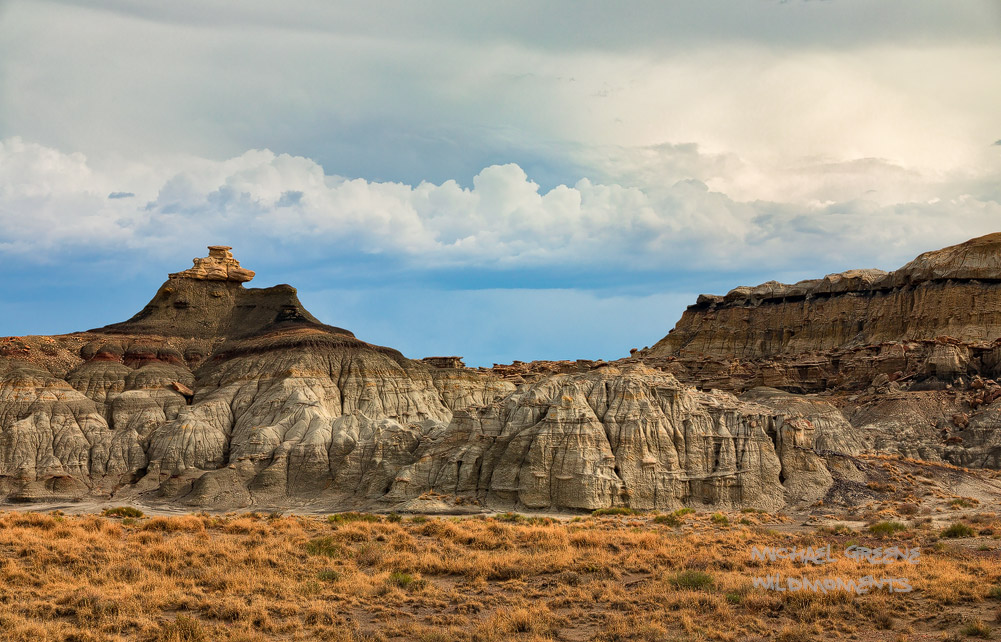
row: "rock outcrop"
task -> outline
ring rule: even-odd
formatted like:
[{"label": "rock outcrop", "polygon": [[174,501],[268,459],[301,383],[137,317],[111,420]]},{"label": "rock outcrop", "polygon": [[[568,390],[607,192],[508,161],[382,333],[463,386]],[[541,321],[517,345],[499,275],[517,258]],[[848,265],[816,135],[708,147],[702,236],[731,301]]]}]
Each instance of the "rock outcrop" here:
[{"label": "rock outcrop", "polygon": [[959,245],[923,254],[897,271],[855,270],[790,285],[771,282],[755,287],[737,287],[725,296],[701,295],[666,337],[634,358],[657,362],[684,379],[706,386],[738,391],[764,385],[805,392],[864,388],[877,376],[948,379],[980,374],[991,377],[1001,375],[997,359],[1001,345],[1001,234],[991,234]]},{"label": "rock outcrop", "polygon": [[172,279],[185,278],[198,280],[227,281],[239,283],[248,282],[255,276],[254,272],[240,267],[240,263],[231,255],[231,246],[209,246],[209,256],[207,257],[193,259],[193,267],[178,273],[173,273],[168,276]]},{"label": "rock outcrop", "polygon": [[302,307],[290,285],[245,289],[250,277],[221,245],[189,270],[172,274],[145,308],[128,321],[85,332],[55,337],[8,338],[0,347],[0,495],[22,501],[90,495],[208,507],[311,505],[332,508],[421,506],[432,496],[469,506],[579,511],[620,505],[664,509],[687,505],[778,509],[788,499],[781,480],[816,476],[802,456],[813,440],[775,409],[722,393],[699,392],[668,374],[636,364],[623,368],[592,362],[522,364],[493,370],[469,369],[456,357],[411,361],[395,350],[365,343],[346,330],[323,324]]},{"label": "rock outcrop", "polygon": [[924,341],[946,336],[968,343],[990,344],[1001,337],[1001,232],[933,252],[925,253],[895,272],[856,270],[789,285],[771,282],[755,287],[738,287],[724,296],[701,295],[695,305],[689,307],[674,329],[646,353],[653,357],[689,355],[752,359],[807,352],[877,345],[886,342]]},{"label": "rock outcrop", "polygon": [[86,332],[50,337],[10,337],[0,340],[0,497],[15,502],[96,497],[211,508],[307,506],[318,509],[424,510],[429,508],[574,511],[620,506],[647,509],[810,506],[831,499],[834,488],[859,487],[860,456],[883,453],[970,466],[1001,466],[1001,387],[992,378],[1001,368],[1001,324],[990,315],[1001,306],[1001,278],[992,281],[1001,237],[989,237],[923,256],[896,272],[855,271],[789,286],[772,283],[699,300],[664,341],[618,362],[581,361],[516,363],[487,369],[467,368],[457,356],[411,360],[392,349],[366,343],[347,330],[323,324],[303,308],[293,287],[244,288],[254,273],[241,268],[225,246],[216,246],[192,268],[172,275],[133,319]]}]

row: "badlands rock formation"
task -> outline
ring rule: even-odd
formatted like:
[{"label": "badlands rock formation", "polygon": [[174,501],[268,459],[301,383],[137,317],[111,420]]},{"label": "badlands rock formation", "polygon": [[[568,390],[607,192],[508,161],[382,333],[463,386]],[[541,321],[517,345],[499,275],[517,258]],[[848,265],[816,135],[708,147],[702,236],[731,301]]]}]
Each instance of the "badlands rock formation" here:
[{"label": "badlands rock formation", "polygon": [[588,510],[616,506],[664,509],[682,507],[775,509],[833,501],[846,487],[865,489],[865,453],[882,452],[970,466],[998,467],[1001,460],[995,429],[1001,419],[1001,388],[991,378],[1001,362],[1001,328],[991,315],[1001,304],[995,273],[1000,239],[991,237],[923,256],[893,274],[859,271],[792,286],[772,284],[720,297],[701,297],[667,339],[620,362],[546,362],[468,369],[457,356],[411,361],[395,350],[366,343],[347,330],[323,324],[302,307],[293,287],[245,288],[254,273],[239,266],[227,247],[215,246],[189,270],[172,274],[145,308],[128,321],[93,330],[52,337],[11,337],[0,340],[0,498],[21,502],[91,498],[225,509],[238,507],[395,510]]},{"label": "badlands rock formation", "polygon": [[724,296],[701,295],[669,334],[638,357],[673,362],[672,371],[701,385],[739,391],[763,384],[813,393],[832,388],[864,388],[879,375],[943,380],[981,374],[992,377],[1001,371],[1001,234],[991,234],[959,245],[923,254],[895,272],[885,273],[878,270],[855,270],[789,285],[771,282],[754,287],[738,287]]}]

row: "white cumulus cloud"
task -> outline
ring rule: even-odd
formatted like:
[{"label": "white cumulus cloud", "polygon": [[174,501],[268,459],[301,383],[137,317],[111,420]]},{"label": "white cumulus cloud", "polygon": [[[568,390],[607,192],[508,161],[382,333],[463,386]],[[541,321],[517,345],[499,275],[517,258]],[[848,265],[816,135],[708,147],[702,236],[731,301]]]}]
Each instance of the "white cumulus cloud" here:
[{"label": "white cumulus cloud", "polygon": [[[412,185],[330,176],[312,159],[256,149],[223,161],[194,158],[172,160],[163,164],[121,160],[92,163],[86,157],[14,138],[0,142],[0,252],[28,257],[125,247],[159,252],[182,243],[238,242],[247,253],[276,244],[313,256],[380,256],[410,268],[444,269],[469,267],[483,269],[604,266],[611,270],[728,269],[804,267],[803,260],[818,255],[860,265],[903,259],[920,250],[995,230],[1001,221],[998,191],[988,179],[921,185],[921,200],[870,198],[854,189],[845,200],[821,200],[792,191],[787,201],[737,200],[695,178],[659,184],[648,178],[631,186],[584,179],[544,191],[516,163],[484,167],[466,188],[453,181]],[[865,162],[816,172],[835,181],[854,171],[880,175],[883,164]],[[133,194],[127,198],[108,198],[108,194]]]}]

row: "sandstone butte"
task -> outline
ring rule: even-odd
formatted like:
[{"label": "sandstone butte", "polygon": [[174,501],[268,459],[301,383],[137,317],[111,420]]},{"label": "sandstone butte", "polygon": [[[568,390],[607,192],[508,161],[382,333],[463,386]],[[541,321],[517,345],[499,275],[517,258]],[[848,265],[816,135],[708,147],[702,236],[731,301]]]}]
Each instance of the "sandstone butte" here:
[{"label": "sandstone butte", "polygon": [[669,334],[654,345],[615,362],[521,362],[489,369],[465,368],[458,356],[410,360],[395,350],[366,343],[344,329],[323,324],[301,306],[293,287],[246,288],[255,273],[240,267],[226,246],[214,246],[188,270],[171,274],[145,308],[129,320],[82,333],[0,338],[0,499],[9,502],[45,502],[89,499],[226,510],[242,507],[418,511],[539,510],[568,512],[621,506],[642,509],[749,507],[770,510],[816,504],[852,503],[867,493],[868,455],[882,453],[968,467],[1001,468],[1001,387],[994,380],[1001,366],[1001,233],[922,255],[895,272],[856,270],[790,285],[775,283],[736,288],[725,296],[701,295]]}]

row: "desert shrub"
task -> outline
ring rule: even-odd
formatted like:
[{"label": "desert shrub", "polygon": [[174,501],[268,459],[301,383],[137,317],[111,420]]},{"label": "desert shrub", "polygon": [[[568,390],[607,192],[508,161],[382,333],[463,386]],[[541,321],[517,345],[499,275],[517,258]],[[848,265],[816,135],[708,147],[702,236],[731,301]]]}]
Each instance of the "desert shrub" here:
[{"label": "desert shrub", "polygon": [[327,517],[328,522],[332,524],[343,524],[353,522],[379,522],[381,518],[377,515],[350,511],[340,513],[332,514]]},{"label": "desert shrub", "polygon": [[506,513],[501,513],[494,516],[498,521],[515,523],[517,522],[524,521],[526,518],[522,515],[518,513],[510,512],[504,512]]},{"label": "desert shrub", "polygon": [[942,537],[951,538],[959,538],[972,537],[976,534],[973,528],[960,522],[958,522],[953,524],[941,532]]},{"label": "desert shrub", "polygon": [[678,517],[681,517],[695,512],[695,510],[689,507],[684,507],[674,511],[673,514]]},{"label": "desert shrub", "polygon": [[987,639],[992,638],[993,628],[985,623],[981,620],[975,619],[960,629],[961,634],[968,637],[977,637]]},{"label": "desert shrub", "polygon": [[569,570],[561,573],[556,577],[556,581],[560,584],[571,586],[579,586],[584,582],[583,578],[579,573]]},{"label": "desert shrub", "polygon": [[154,639],[158,642],[200,642],[207,639],[206,635],[201,623],[196,619],[183,615],[179,615],[175,620],[164,625]]},{"label": "desert shrub", "polygon": [[341,547],[337,540],[330,536],[326,536],[313,539],[306,543],[305,548],[307,553],[311,555],[318,555],[332,558],[339,557],[341,553]]},{"label": "desert shrub", "polygon": [[592,512],[592,516],[610,516],[633,515],[637,514],[640,512],[627,507],[612,507],[599,509]]},{"label": "desert shrub", "polygon": [[726,515],[724,515],[721,513],[714,513],[711,518],[712,523],[721,526],[729,526],[729,520]]},{"label": "desert shrub", "polygon": [[176,532],[189,531],[187,532],[201,531],[205,528],[201,518],[190,515],[185,516],[171,517],[153,517],[143,526],[143,530],[150,531]]},{"label": "desert shrub", "polygon": [[666,525],[672,527],[679,527],[684,521],[674,514],[667,514],[665,515],[659,515],[653,518],[654,523]]},{"label": "desert shrub", "polygon": [[142,510],[129,506],[121,506],[105,509],[101,514],[106,517],[137,518],[142,518],[145,516]]},{"label": "desert shrub", "polygon": [[877,629],[885,630],[889,630],[893,629],[896,621],[892,614],[884,611],[874,614],[873,623]]},{"label": "desert shrub", "polygon": [[396,571],[391,573],[387,579],[387,583],[405,589],[411,586],[415,582],[415,578],[408,573]]},{"label": "desert shrub", "polygon": [[712,576],[706,572],[695,570],[687,570],[675,574],[670,580],[671,585],[679,589],[700,590],[706,590],[712,588],[714,581]]},{"label": "desert shrub", "polygon": [[873,535],[880,536],[891,536],[898,532],[907,530],[907,526],[899,522],[893,521],[884,521],[873,524],[868,527],[869,532]]},{"label": "desert shrub", "polygon": [[317,576],[321,581],[328,582],[333,582],[337,581],[341,579],[342,575],[339,571],[331,569],[326,569],[318,572]]}]

